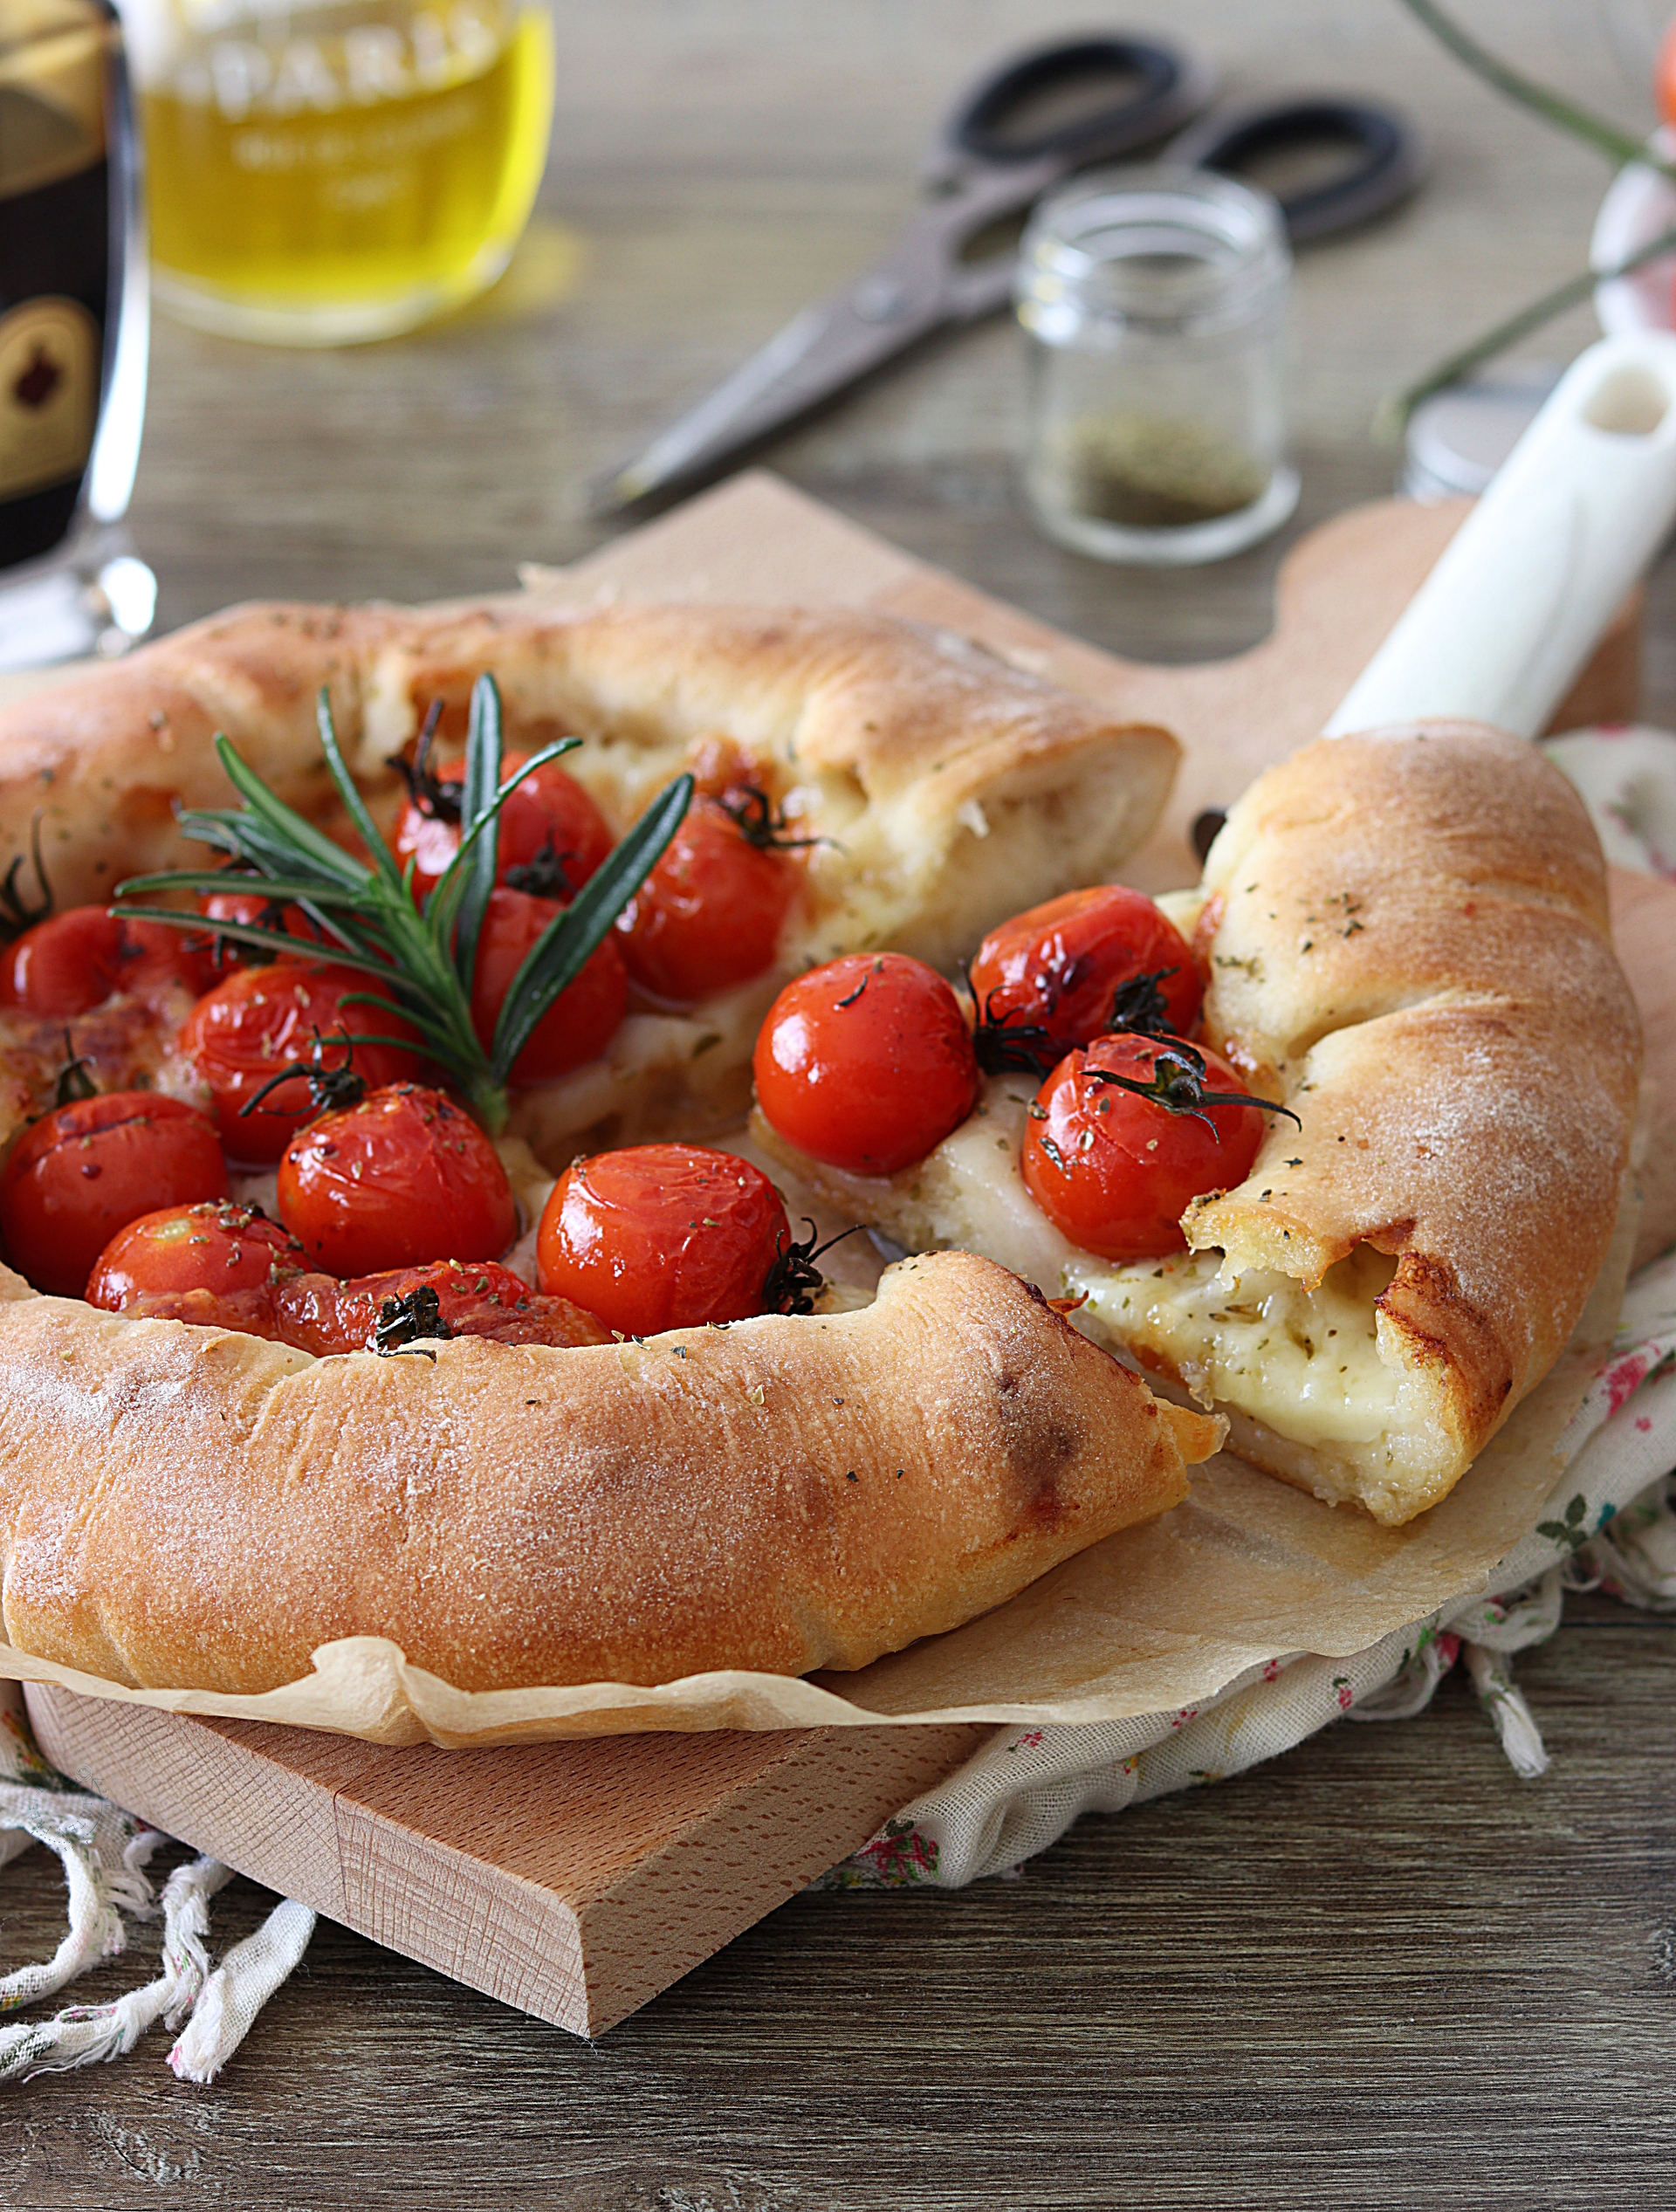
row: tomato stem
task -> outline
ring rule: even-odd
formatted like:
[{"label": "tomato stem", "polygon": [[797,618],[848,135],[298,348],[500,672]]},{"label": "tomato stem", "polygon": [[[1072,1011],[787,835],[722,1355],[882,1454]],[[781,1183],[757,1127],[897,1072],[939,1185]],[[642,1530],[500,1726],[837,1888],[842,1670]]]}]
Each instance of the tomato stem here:
[{"label": "tomato stem", "polygon": [[1191,1117],[1203,1122],[1220,1142],[1220,1133],[1204,1108],[1219,1103],[1247,1106],[1287,1116],[1302,1128],[1301,1117],[1286,1105],[1241,1092],[1226,1093],[1210,1091],[1205,1088],[1208,1070],[1203,1056],[1191,1044],[1174,1040],[1155,1055],[1151,1080],[1144,1082],[1094,1066],[1084,1068],[1089,1079],[1121,1089],[1157,1105],[1172,1116]]},{"label": "tomato stem", "polygon": [[17,884],[24,860],[22,852],[14,855],[0,882],[0,944],[9,943],[51,916],[55,901],[45,870],[40,840],[43,811],[38,808],[31,818],[30,835],[30,855],[40,895],[39,904],[26,903]]}]

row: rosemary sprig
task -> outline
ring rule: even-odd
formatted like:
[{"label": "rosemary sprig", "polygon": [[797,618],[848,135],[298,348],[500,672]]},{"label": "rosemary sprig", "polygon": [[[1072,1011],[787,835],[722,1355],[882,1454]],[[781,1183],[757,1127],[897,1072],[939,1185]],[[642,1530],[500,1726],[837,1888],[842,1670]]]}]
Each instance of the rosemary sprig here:
[{"label": "rosemary sprig", "polygon": [[[493,1134],[505,1126],[509,1072],[535,1027],[592,955],[668,845],[691,800],[692,777],[682,775],[662,793],[572,903],[551,923],[521,965],[503,1003],[486,1052],[471,1024],[471,989],[482,925],[496,882],[498,813],[512,793],[539,767],[576,748],[577,738],[557,740],[501,780],[502,714],[494,679],[484,675],[473,689],[458,849],[420,909],[412,897],[413,863],[399,867],[343,759],[324,688],[318,704],[320,740],[333,779],[370,856],[370,864],[345,851],[275,795],[222,734],[215,740],[223,766],[244,803],[237,808],[182,811],[179,823],[184,834],[236,857],[275,902],[298,903],[329,938],[318,954],[374,979],[388,992],[432,1058],[454,1081],[472,1111]],[[226,889],[225,871],[175,870],[129,879],[118,887],[118,898]],[[295,957],[300,941],[261,924],[217,923],[218,935]],[[120,910],[179,927],[203,928],[201,917],[174,908],[127,905]],[[343,1003],[379,1006],[386,1002],[371,993],[348,995]]]},{"label": "rosemary sprig", "polygon": [[[1558,285],[1488,329],[1382,403],[1373,423],[1376,436],[1394,440],[1418,406],[1562,313],[1588,300],[1599,284],[1621,278],[1649,263],[1676,251],[1676,228],[1670,229],[1609,267],[1591,268]],[[1477,41],[1432,0],[1402,0],[1402,3],[1461,62],[1493,88],[1618,163],[1640,163],[1676,182],[1676,163],[1661,160],[1633,134],[1511,66]]]}]

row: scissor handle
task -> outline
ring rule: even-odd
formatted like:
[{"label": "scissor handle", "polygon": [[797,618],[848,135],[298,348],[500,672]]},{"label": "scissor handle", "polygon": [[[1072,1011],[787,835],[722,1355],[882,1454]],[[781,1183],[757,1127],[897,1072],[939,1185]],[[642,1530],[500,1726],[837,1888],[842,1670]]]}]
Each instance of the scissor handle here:
[{"label": "scissor handle", "polygon": [[[951,175],[969,166],[1003,170],[1050,161],[1067,170],[1140,151],[1169,136],[1204,106],[1212,89],[1208,72],[1195,58],[1178,49],[1132,37],[1085,38],[1032,48],[1008,58],[965,93],[944,127],[934,168]],[[1103,76],[1121,77],[1137,88],[1034,134],[1021,136],[1006,129],[1007,120],[1045,93],[1082,86]]]},{"label": "scissor handle", "polygon": [[1280,198],[1281,210],[1294,245],[1350,230],[1373,219],[1410,195],[1422,180],[1426,163],[1415,128],[1395,109],[1367,100],[1319,97],[1265,104],[1211,117],[1183,133],[1168,151],[1170,160],[1240,177],[1253,160],[1285,148],[1314,143],[1343,145],[1356,156],[1342,173],[1322,184]]}]

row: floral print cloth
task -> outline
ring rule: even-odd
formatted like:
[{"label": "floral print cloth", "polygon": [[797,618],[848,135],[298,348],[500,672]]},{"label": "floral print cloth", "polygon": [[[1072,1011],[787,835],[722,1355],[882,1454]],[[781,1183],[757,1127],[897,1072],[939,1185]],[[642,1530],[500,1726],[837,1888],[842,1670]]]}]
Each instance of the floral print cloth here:
[{"label": "floral print cloth", "polygon": [[1533,1778],[1548,1764],[1536,1723],[1512,1678],[1510,1654],[1549,1637],[1559,1625],[1565,1587],[1597,1587],[1637,1607],[1676,1611],[1676,1502],[1670,1470],[1676,1465],[1676,1253],[1645,1270],[1631,1286],[1611,1357],[1574,1418],[1564,1441],[1569,1465],[1535,1528],[1493,1577],[1493,1594],[1469,1597],[1349,1659],[1277,1658],[1241,1675],[1199,1707],[1100,1725],[1000,1729],[958,1772],[914,1802],[822,1882],[829,1886],[958,1886],[1008,1870],[1049,1845],[1084,1811],[1114,1812],[1169,1792],[1213,1783],[1275,1756],[1337,1719],[1409,1719],[1425,1708],[1448,1670],[1462,1663],[1516,1770]]}]

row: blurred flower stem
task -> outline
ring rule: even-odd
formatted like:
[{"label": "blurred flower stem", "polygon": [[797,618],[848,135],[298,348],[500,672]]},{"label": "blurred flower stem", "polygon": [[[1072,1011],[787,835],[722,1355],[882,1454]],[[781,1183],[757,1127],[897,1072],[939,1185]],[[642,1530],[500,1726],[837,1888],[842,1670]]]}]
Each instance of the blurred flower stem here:
[{"label": "blurred flower stem", "polygon": [[1649,156],[1643,142],[1611,122],[1518,72],[1484,48],[1432,0],[1401,0],[1409,11],[1469,69],[1506,96],[1602,152],[1617,162],[1646,161],[1676,178],[1676,169]]},{"label": "blurred flower stem", "polygon": [[1570,309],[1588,301],[1598,284],[1625,276],[1648,262],[1676,252],[1676,228],[1667,229],[1631,255],[1608,267],[1586,270],[1531,302],[1433,367],[1425,375],[1382,403],[1375,419],[1375,435],[1389,442],[1399,436],[1410,416],[1422,402],[1466,376],[1472,370],[1512,347],[1531,332]]},{"label": "blurred flower stem", "polygon": [[[1399,436],[1414,408],[1560,314],[1588,299],[1597,284],[1627,275],[1646,263],[1676,251],[1676,229],[1670,229],[1610,268],[1589,269],[1534,300],[1428,370],[1425,374],[1383,402],[1375,418],[1375,435],[1389,440]],[[1402,4],[1460,60],[1494,89],[1618,163],[1639,162],[1676,181],[1676,165],[1659,160],[1631,134],[1511,67],[1480,45],[1432,0],[1402,0]]]}]

